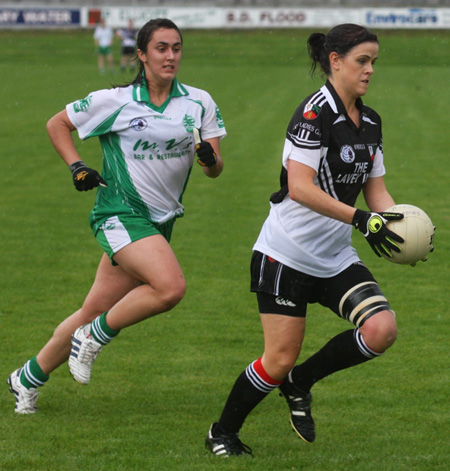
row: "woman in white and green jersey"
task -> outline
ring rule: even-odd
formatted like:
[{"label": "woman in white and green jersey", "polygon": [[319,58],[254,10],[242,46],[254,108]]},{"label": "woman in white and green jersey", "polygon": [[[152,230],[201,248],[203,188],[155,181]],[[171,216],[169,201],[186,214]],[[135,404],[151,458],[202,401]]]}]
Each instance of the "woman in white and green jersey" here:
[{"label": "woman in white and green jersey", "polygon": [[[124,328],[171,309],[180,302],[185,293],[186,285],[183,273],[169,243],[175,219],[184,213],[182,198],[195,158],[208,178],[217,178],[223,169],[219,143],[226,133],[219,109],[206,91],[182,84],[176,78],[182,55],[182,36],[177,26],[169,19],[153,19],[144,25],[138,34],[137,49],[140,66],[136,79],[126,86],[93,92],[87,97],[70,104],[49,120],[47,127],[52,144],[71,170],[76,190],[83,191],[98,187],[95,205],[90,216],[91,227],[104,252],[92,287],[82,307],[59,325],[50,340],[39,353],[10,375],[8,382],[16,400],[16,413],[36,413],[37,388],[47,381],[51,372],[69,358],[69,367],[74,379],[83,384],[89,384],[92,365],[102,347],[108,343]],[[73,143],[72,134],[76,129],[81,140],[96,136],[100,139],[103,155],[103,168],[101,176],[83,162]]]}]

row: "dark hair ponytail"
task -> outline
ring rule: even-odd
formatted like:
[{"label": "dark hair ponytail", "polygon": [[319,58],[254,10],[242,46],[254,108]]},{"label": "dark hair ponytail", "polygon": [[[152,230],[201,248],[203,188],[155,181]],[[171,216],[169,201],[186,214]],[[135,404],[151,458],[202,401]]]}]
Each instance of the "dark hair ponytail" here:
[{"label": "dark hair ponytail", "polygon": [[318,63],[326,76],[330,75],[331,71],[329,59],[329,55],[334,51],[342,57],[348,54],[351,49],[360,44],[366,42],[374,42],[378,43],[378,39],[376,35],[366,28],[362,26],[354,24],[341,24],[330,30],[327,35],[320,33],[312,33],[309,37],[307,43],[309,55],[312,61],[311,70],[311,75],[313,75]]},{"label": "dark hair ponytail", "polygon": [[325,55],[325,44],[326,38],[325,34],[321,33],[312,33],[308,39],[307,43],[309,56],[312,60],[311,70],[310,72],[312,76],[317,68],[317,63],[321,64],[326,62],[326,57],[322,57]]}]

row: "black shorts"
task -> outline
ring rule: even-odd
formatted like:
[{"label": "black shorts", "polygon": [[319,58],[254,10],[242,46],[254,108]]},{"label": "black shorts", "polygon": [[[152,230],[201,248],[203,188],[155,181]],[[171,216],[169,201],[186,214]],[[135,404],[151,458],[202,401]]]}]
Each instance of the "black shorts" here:
[{"label": "black shorts", "polygon": [[127,56],[133,56],[136,54],[136,50],[134,47],[130,46],[125,46],[123,47],[122,48],[122,55]]},{"label": "black shorts", "polygon": [[308,304],[318,303],[330,309],[339,316],[348,320],[359,327],[371,316],[382,310],[390,310],[390,307],[375,279],[365,265],[360,262],[353,264],[337,275],[329,278],[320,278],[305,274],[289,267],[255,250],[252,257],[251,266],[251,291],[256,292],[259,306],[260,313],[275,314],[297,317],[305,317]]}]

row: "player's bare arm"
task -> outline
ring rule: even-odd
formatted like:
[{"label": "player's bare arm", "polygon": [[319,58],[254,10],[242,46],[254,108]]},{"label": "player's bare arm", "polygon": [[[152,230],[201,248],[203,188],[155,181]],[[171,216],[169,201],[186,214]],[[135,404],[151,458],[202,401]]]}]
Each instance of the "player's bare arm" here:
[{"label": "player's bare arm", "polygon": [[314,184],[314,180],[316,172],[313,168],[299,162],[288,160],[288,176],[289,194],[290,198],[314,211],[319,213],[325,216],[333,218],[348,224],[351,224],[356,209],[335,199]]},{"label": "player's bare arm", "polygon": [[75,147],[74,142],[72,137],[72,133],[75,129],[68,117],[66,110],[63,110],[52,117],[47,124],[47,131],[54,148],[61,157],[69,166],[81,159]]},{"label": "player's bare arm", "polygon": [[395,204],[394,200],[388,191],[385,184],[384,177],[380,176],[382,177],[369,178],[364,187],[363,190],[365,201],[369,209],[376,212],[384,211]]}]

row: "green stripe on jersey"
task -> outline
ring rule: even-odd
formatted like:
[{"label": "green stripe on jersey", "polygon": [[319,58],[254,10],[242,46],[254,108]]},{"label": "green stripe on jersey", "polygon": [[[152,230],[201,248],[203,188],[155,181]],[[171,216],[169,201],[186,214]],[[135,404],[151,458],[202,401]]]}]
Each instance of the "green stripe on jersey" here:
[{"label": "green stripe on jersey", "polygon": [[121,148],[119,136],[115,133],[107,133],[109,134],[99,136],[103,153],[103,170],[102,175],[108,183],[108,187],[99,187],[95,204],[91,214],[91,222],[95,231],[105,218],[115,214],[120,214],[124,212],[140,214],[147,219],[151,218],[148,207],[142,199],[137,190],[129,174],[123,153]]},{"label": "green stripe on jersey", "polygon": [[89,135],[87,135],[85,139],[96,136],[100,136],[107,133],[111,131],[112,128],[114,123],[122,110],[127,104],[124,104],[123,106],[118,109],[93,130]]},{"label": "green stripe on jersey", "polygon": [[200,100],[196,100],[188,99],[188,100],[198,104],[202,108],[202,112],[201,116],[203,120],[204,114],[205,116],[206,109]]}]

